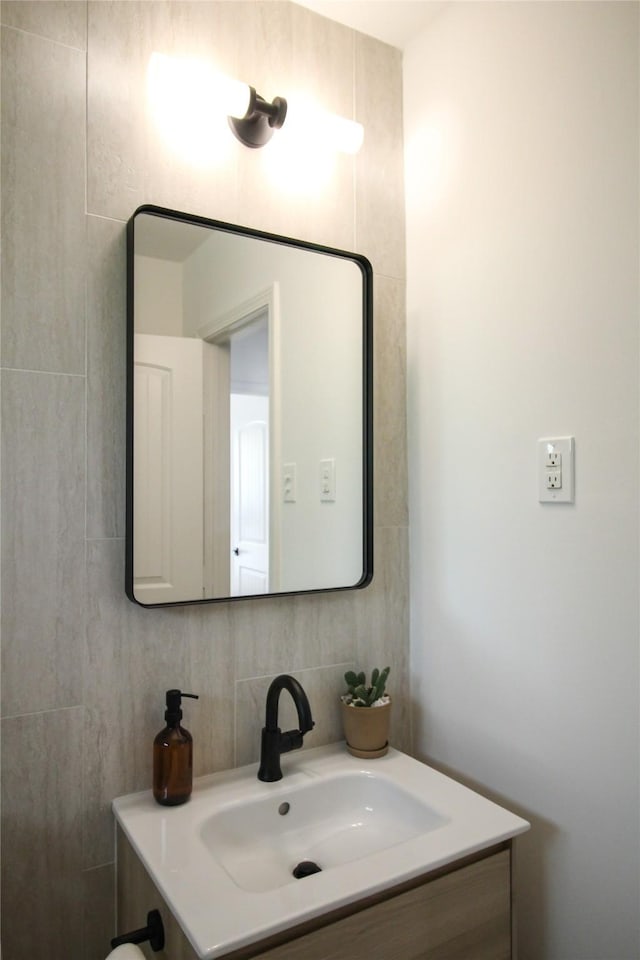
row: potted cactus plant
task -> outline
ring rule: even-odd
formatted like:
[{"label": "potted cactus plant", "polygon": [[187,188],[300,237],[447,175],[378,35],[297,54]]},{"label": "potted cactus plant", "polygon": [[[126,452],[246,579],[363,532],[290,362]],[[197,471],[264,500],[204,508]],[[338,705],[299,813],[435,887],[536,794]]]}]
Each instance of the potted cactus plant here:
[{"label": "potted cactus plant", "polygon": [[385,755],[388,749],[391,699],[386,692],[386,683],[390,670],[388,666],[381,671],[377,667],[372,671],[370,683],[366,683],[366,676],[364,672],[347,671],[344,675],[348,690],[341,698],[343,726],[348,752],[360,758],[375,758]]}]

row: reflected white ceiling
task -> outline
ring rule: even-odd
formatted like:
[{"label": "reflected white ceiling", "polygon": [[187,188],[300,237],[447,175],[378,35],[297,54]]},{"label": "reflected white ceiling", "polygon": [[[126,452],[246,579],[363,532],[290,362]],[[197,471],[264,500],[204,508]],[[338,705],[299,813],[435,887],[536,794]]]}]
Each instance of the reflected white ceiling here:
[{"label": "reflected white ceiling", "polygon": [[322,15],[402,49],[414,35],[422,30],[445,5],[446,0],[295,0],[300,4]]},{"label": "reflected white ceiling", "polygon": [[135,248],[137,254],[149,257],[176,262],[183,262],[203,243],[213,235],[208,228],[181,221],[176,221],[150,215],[138,215],[135,221]]}]

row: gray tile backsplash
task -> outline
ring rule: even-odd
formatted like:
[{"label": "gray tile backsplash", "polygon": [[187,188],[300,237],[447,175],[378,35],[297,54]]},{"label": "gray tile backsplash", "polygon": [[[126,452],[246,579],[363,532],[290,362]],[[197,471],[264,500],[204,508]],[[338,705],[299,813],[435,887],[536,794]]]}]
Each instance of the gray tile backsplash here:
[{"label": "gray tile backsplash", "polygon": [[[193,735],[197,775],[257,760],[267,686],[275,674],[289,671],[304,684],[317,724],[305,747],[342,739],[338,706],[345,668],[391,663],[395,712],[394,743],[408,749],[408,626],[403,229],[401,152],[400,59],[397,51],[281,0],[35,3],[5,0],[1,7],[2,29],[2,682],[3,960],[37,957],[36,926],[51,925],[46,960],[103,960],[114,923],[112,797],[150,786],[152,739],[164,724],[164,691],[174,685],[201,695],[185,708],[185,724]],[[376,478],[375,580],[367,590],[155,610],[134,606],[124,595],[124,482],[125,222],[143,201],[365,253],[375,270]],[[208,57],[271,97],[303,86],[332,110],[365,122],[365,145],[359,157],[335,157],[310,189],[269,170],[264,151],[247,151],[231,138],[203,166],[193,166],[155,131],[145,100],[146,67],[152,50]],[[283,726],[296,721],[287,693],[281,698]],[[25,904],[35,910],[36,924],[27,920]]]},{"label": "gray tile backsplash", "polygon": [[403,280],[405,276],[404,172],[401,51],[362,34],[357,34],[355,64],[356,68],[355,97],[358,118],[365,128],[365,138],[362,149],[357,155],[356,204],[356,248],[368,256],[378,274]]},{"label": "gray tile backsplash", "polygon": [[125,225],[121,222],[89,215],[87,219],[88,265],[87,292],[87,538],[123,537],[125,533],[125,434],[123,428],[125,420],[125,395],[126,327],[122,319],[126,314],[126,292],[124,280],[126,265]]},{"label": "gray tile backsplash", "polygon": [[2,375],[2,586],[2,702],[3,717],[80,704],[82,700],[82,653],[86,596],[85,579],[84,500],[84,378],[75,376],[3,370]]},{"label": "gray tile backsplash", "polygon": [[349,591],[321,595],[259,600],[234,606],[231,627],[236,659],[236,676],[238,680],[344,662],[353,658],[357,640],[356,601],[354,592]]},{"label": "gray tile backsplash", "polygon": [[85,295],[86,269],[85,176],[85,53],[3,26],[1,72],[2,98],[2,231],[7,240],[2,247],[2,364],[21,369],[83,374],[85,361]]},{"label": "gray tile backsplash", "polygon": [[374,415],[375,428],[374,451],[374,496],[376,521],[379,526],[406,526],[408,522],[407,459],[407,441],[405,412],[406,398],[405,281],[380,276],[376,278],[374,293]]},{"label": "gray tile backsplash", "polygon": [[87,18],[86,3],[75,0],[48,0],[44,3],[39,0],[2,0],[0,7],[0,17],[3,24],[82,50],[86,50]]},{"label": "gray tile backsplash", "polygon": [[47,955],[59,959],[81,956],[82,931],[81,862],[82,775],[83,771],[82,726],[83,707],[76,707],[2,720],[2,897],[3,901],[2,950],[6,960]]}]

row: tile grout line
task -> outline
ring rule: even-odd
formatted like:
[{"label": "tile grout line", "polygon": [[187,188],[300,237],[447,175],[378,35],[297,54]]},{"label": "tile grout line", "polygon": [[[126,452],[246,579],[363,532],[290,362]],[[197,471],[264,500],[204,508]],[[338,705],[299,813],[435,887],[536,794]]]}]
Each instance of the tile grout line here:
[{"label": "tile grout line", "polygon": [[0,25],[3,29],[11,30],[24,36],[31,37],[70,50],[80,53],[87,53],[86,49],[49,37],[34,32],[11,24],[2,22]]},{"label": "tile grout line", "polygon": [[69,377],[81,379],[86,379],[86,373],[75,373],[60,371],[52,371],[6,366],[1,366],[0,369],[5,372],[11,372],[27,374],[41,374],[47,376]]},{"label": "tile grout line", "polygon": [[58,713],[68,711],[85,710],[84,704],[79,703],[70,705],[58,707],[46,708],[42,710],[23,713],[11,714],[0,717],[0,723],[9,720],[24,719],[34,717],[45,716],[54,713]]},{"label": "tile grout line", "polygon": [[[309,667],[291,668],[291,673],[299,673],[297,674],[307,673],[347,666],[353,661],[345,660]],[[270,672],[266,674],[262,674],[244,677],[236,680],[236,686],[241,683],[250,682],[268,679],[278,676],[279,673]]]}]

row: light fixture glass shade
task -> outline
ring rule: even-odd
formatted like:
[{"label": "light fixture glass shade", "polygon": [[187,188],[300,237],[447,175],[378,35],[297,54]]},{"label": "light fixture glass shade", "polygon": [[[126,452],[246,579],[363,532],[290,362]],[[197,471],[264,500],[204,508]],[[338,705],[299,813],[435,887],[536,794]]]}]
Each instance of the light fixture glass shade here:
[{"label": "light fixture glass shade", "polygon": [[244,118],[249,109],[251,98],[251,89],[249,85],[221,73],[217,73],[212,78],[212,99],[224,115],[236,118]]},{"label": "light fixture glass shade", "polygon": [[331,150],[351,154],[357,153],[362,145],[364,134],[364,128],[360,123],[332,113],[324,109],[309,98],[292,96],[288,101],[289,105],[286,126],[291,137],[314,143],[318,149]]},{"label": "light fixture glass shade", "polygon": [[150,96],[157,105],[172,105],[188,113],[192,113],[194,108],[201,110],[206,109],[207,113],[214,111],[225,116],[244,117],[249,107],[251,94],[249,86],[216,70],[208,62],[191,58],[174,57],[154,52],[150,60],[148,78]]},{"label": "light fixture glass shade", "polygon": [[341,153],[356,154],[361,148],[364,137],[364,127],[359,123],[337,115],[328,113],[320,114],[319,123],[324,131],[328,143]]},{"label": "light fixture glass shade", "polygon": [[220,73],[207,61],[191,58],[170,56],[156,52],[150,58],[147,75],[147,93],[150,112],[158,132],[169,148],[188,163],[203,167],[220,166],[228,159],[232,146],[227,123],[227,115],[244,116],[251,102],[251,87]]}]

